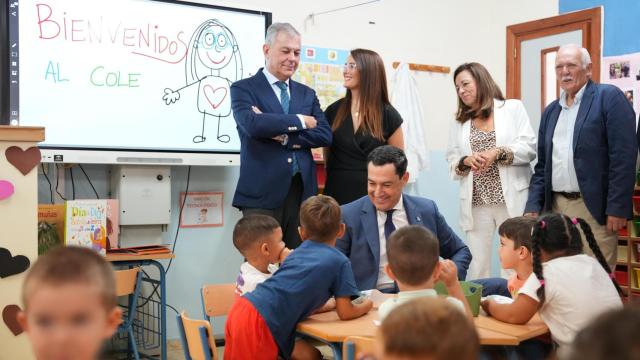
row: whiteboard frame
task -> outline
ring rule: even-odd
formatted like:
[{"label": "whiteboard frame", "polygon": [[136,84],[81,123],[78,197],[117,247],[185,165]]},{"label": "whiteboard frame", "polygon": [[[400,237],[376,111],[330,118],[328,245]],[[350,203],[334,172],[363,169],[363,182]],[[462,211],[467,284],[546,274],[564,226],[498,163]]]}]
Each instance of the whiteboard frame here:
[{"label": "whiteboard frame", "polygon": [[[41,156],[41,161],[47,163],[75,163],[98,164],[143,165],[164,165],[175,166],[182,165],[205,166],[240,166],[240,151],[228,152],[181,151],[157,149],[150,150],[146,149],[116,148],[103,149],[88,147],[68,147],[40,146]],[[145,0],[147,1],[208,8],[265,16],[265,36],[267,28],[272,24],[272,12],[268,11],[234,7],[194,1],[168,0]],[[2,48],[9,47],[8,40]]]}]

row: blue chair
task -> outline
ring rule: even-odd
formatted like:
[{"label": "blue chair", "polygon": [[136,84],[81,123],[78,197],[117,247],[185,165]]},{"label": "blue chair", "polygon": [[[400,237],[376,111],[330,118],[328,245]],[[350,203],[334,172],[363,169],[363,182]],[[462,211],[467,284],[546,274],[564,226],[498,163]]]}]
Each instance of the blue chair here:
[{"label": "blue chair", "polygon": [[136,317],[137,304],[140,292],[142,273],[138,267],[132,269],[115,271],[116,289],[116,296],[128,296],[128,309],[126,315],[122,322],[117,329],[118,334],[127,333],[129,341],[129,355],[132,352],[136,360],[140,359],[133,330],[133,322]]},{"label": "blue chair", "polygon": [[343,358],[347,360],[355,360],[358,354],[366,354],[371,355],[374,351],[374,346],[375,342],[374,338],[358,336],[349,336],[344,340],[343,345]]},{"label": "blue chair", "polygon": [[176,316],[179,331],[183,349],[186,360],[217,360],[218,358],[216,345],[214,336],[212,335],[211,324],[205,320],[196,320],[188,318],[183,310],[181,314]]}]

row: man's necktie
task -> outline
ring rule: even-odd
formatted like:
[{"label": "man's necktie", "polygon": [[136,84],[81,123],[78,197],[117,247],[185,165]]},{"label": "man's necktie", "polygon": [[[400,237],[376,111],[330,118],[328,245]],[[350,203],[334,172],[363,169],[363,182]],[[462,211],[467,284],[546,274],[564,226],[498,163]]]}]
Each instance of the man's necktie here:
[{"label": "man's necktie", "polygon": [[[287,114],[289,113],[289,108],[290,98],[287,89],[288,86],[286,82],[282,81],[278,81],[276,84],[280,90],[280,102],[284,113]],[[300,171],[297,159],[296,153],[294,150],[292,157],[292,171],[294,175]]]},{"label": "man's necktie", "polygon": [[387,242],[392,232],[396,230],[396,228],[392,220],[395,209],[391,209],[391,210],[386,211],[387,217],[384,226],[385,240],[386,238]]}]

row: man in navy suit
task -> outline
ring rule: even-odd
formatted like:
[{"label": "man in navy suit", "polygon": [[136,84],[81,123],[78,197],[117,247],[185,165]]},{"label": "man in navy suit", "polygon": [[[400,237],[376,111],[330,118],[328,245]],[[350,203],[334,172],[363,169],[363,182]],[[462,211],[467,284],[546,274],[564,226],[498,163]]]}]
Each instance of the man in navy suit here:
[{"label": "man in navy suit", "polygon": [[469,249],[449,226],[433,201],[425,198],[410,196],[402,192],[410,175],[406,172],[407,158],[402,150],[388,145],[376,148],[368,157],[368,195],[348,204],[342,206],[343,221],[346,225],[345,235],[335,244],[350,260],[358,288],[362,290],[377,288],[385,292],[395,292],[395,284],[384,271],[384,267],[387,263],[386,252],[386,239],[395,229],[409,225],[421,225],[432,231],[440,242],[439,252],[441,257],[452,260],[456,265],[460,279],[464,279],[472,257]]},{"label": "man in navy suit", "polygon": [[[542,115],[539,129],[538,146],[538,160],[530,184],[529,195],[525,210],[528,215],[536,216],[541,212],[551,211],[585,219],[591,227],[597,241],[612,271],[617,261],[617,230],[626,226],[627,221],[632,215],[632,197],[634,189],[636,156],[638,151],[635,129],[635,115],[632,107],[621,90],[614,86],[605,84],[597,84],[590,80],[592,64],[587,50],[576,45],[564,45],[558,50],[555,63],[556,75],[562,91],[559,99],[548,105]],[[585,252],[591,254],[589,247],[585,246]]]},{"label": "man in navy suit", "polygon": [[232,204],[241,210],[244,216],[251,214],[264,214],[274,217],[282,227],[284,241],[289,248],[295,248],[301,242],[297,231],[300,202],[318,192],[315,167],[310,148],[330,146],[332,136],[331,131],[322,111],[315,93],[311,88],[290,79],[298,67],[301,48],[300,34],[289,23],[274,23],[268,28],[263,49],[265,57],[265,67],[252,77],[238,81],[231,86],[232,108],[241,143],[240,155],[241,159],[240,174]]}]

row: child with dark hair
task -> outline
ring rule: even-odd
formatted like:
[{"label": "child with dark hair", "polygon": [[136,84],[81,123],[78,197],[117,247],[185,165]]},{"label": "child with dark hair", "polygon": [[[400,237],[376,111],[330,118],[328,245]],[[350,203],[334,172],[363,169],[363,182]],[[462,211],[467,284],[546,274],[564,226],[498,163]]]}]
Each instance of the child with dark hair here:
[{"label": "child with dark hair", "polygon": [[292,252],[273,275],[250,292],[237,299],[229,312],[225,330],[225,359],[275,359],[279,356],[291,359],[295,341],[295,330],[298,323],[324,305],[330,297],[335,296],[335,308],[340,319],[345,320],[356,318],[365,314],[372,308],[373,303],[368,298],[357,304],[351,303],[352,297],[357,298],[360,294],[355,282],[349,259],[335,248],[336,239],[344,234],[345,225],[341,223],[341,208],[333,198],[321,195],[309,197],[302,203],[300,211],[300,223],[299,232],[303,242],[296,250]]},{"label": "child with dark hair", "polygon": [[[622,303],[617,290],[617,284],[611,275],[606,261],[596,242],[592,230],[585,220],[578,218],[571,219],[565,215],[555,213],[541,216],[534,225],[531,238],[532,242],[533,270],[537,279],[528,279],[523,286],[535,290],[529,294],[536,303],[520,307],[523,314],[520,318],[528,321],[537,311],[550,330],[553,340],[558,346],[558,356],[565,355],[575,335],[593,319],[605,311],[622,307]],[[585,239],[596,258],[583,254],[583,245],[579,227],[585,235]],[[491,313],[492,307],[486,308]]]},{"label": "child with dark hair", "polygon": [[607,312],[599,316],[586,327],[577,334],[573,343],[570,360],[598,360],[605,359],[628,360],[640,360],[640,343],[637,338],[640,327],[640,307],[636,306],[628,306],[623,309]]},{"label": "child with dark hair", "polygon": [[278,268],[275,264],[283,261],[290,252],[283,242],[283,236],[281,228],[278,222],[273,218],[266,215],[255,214],[243,217],[236,224],[233,231],[233,243],[237,250],[245,257],[246,261],[241,265],[239,274],[236,280],[236,295],[241,296],[248,292],[253,291],[258,284],[263,282],[270,277]]},{"label": "child with dark hair", "polygon": [[530,311],[535,312],[538,306],[538,301],[536,297],[536,292],[539,286],[539,282],[533,272],[531,234],[537,219],[530,217],[521,216],[508,219],[501,224],[498,230],[500,237],[499,256],[502,268],[514,270],[513,275],[508,279],[507,287],[513,301],[509,304],[491,297],[482,302],[483,309],[499,320],[511,323],[526,323],[531,317]]},{"label": "child with dark hair", "polygon": [[531,243],[531,233],[536,220],[531,217],[520,216],[508,219],[499,226],[498,231],[500,238],[499,256],[502,268],[514,270],[513,274],[509,277],[507,286],[512,298],[516,299],[519,292],[527,279],[533,274],[531,252],[532,248]]}]

